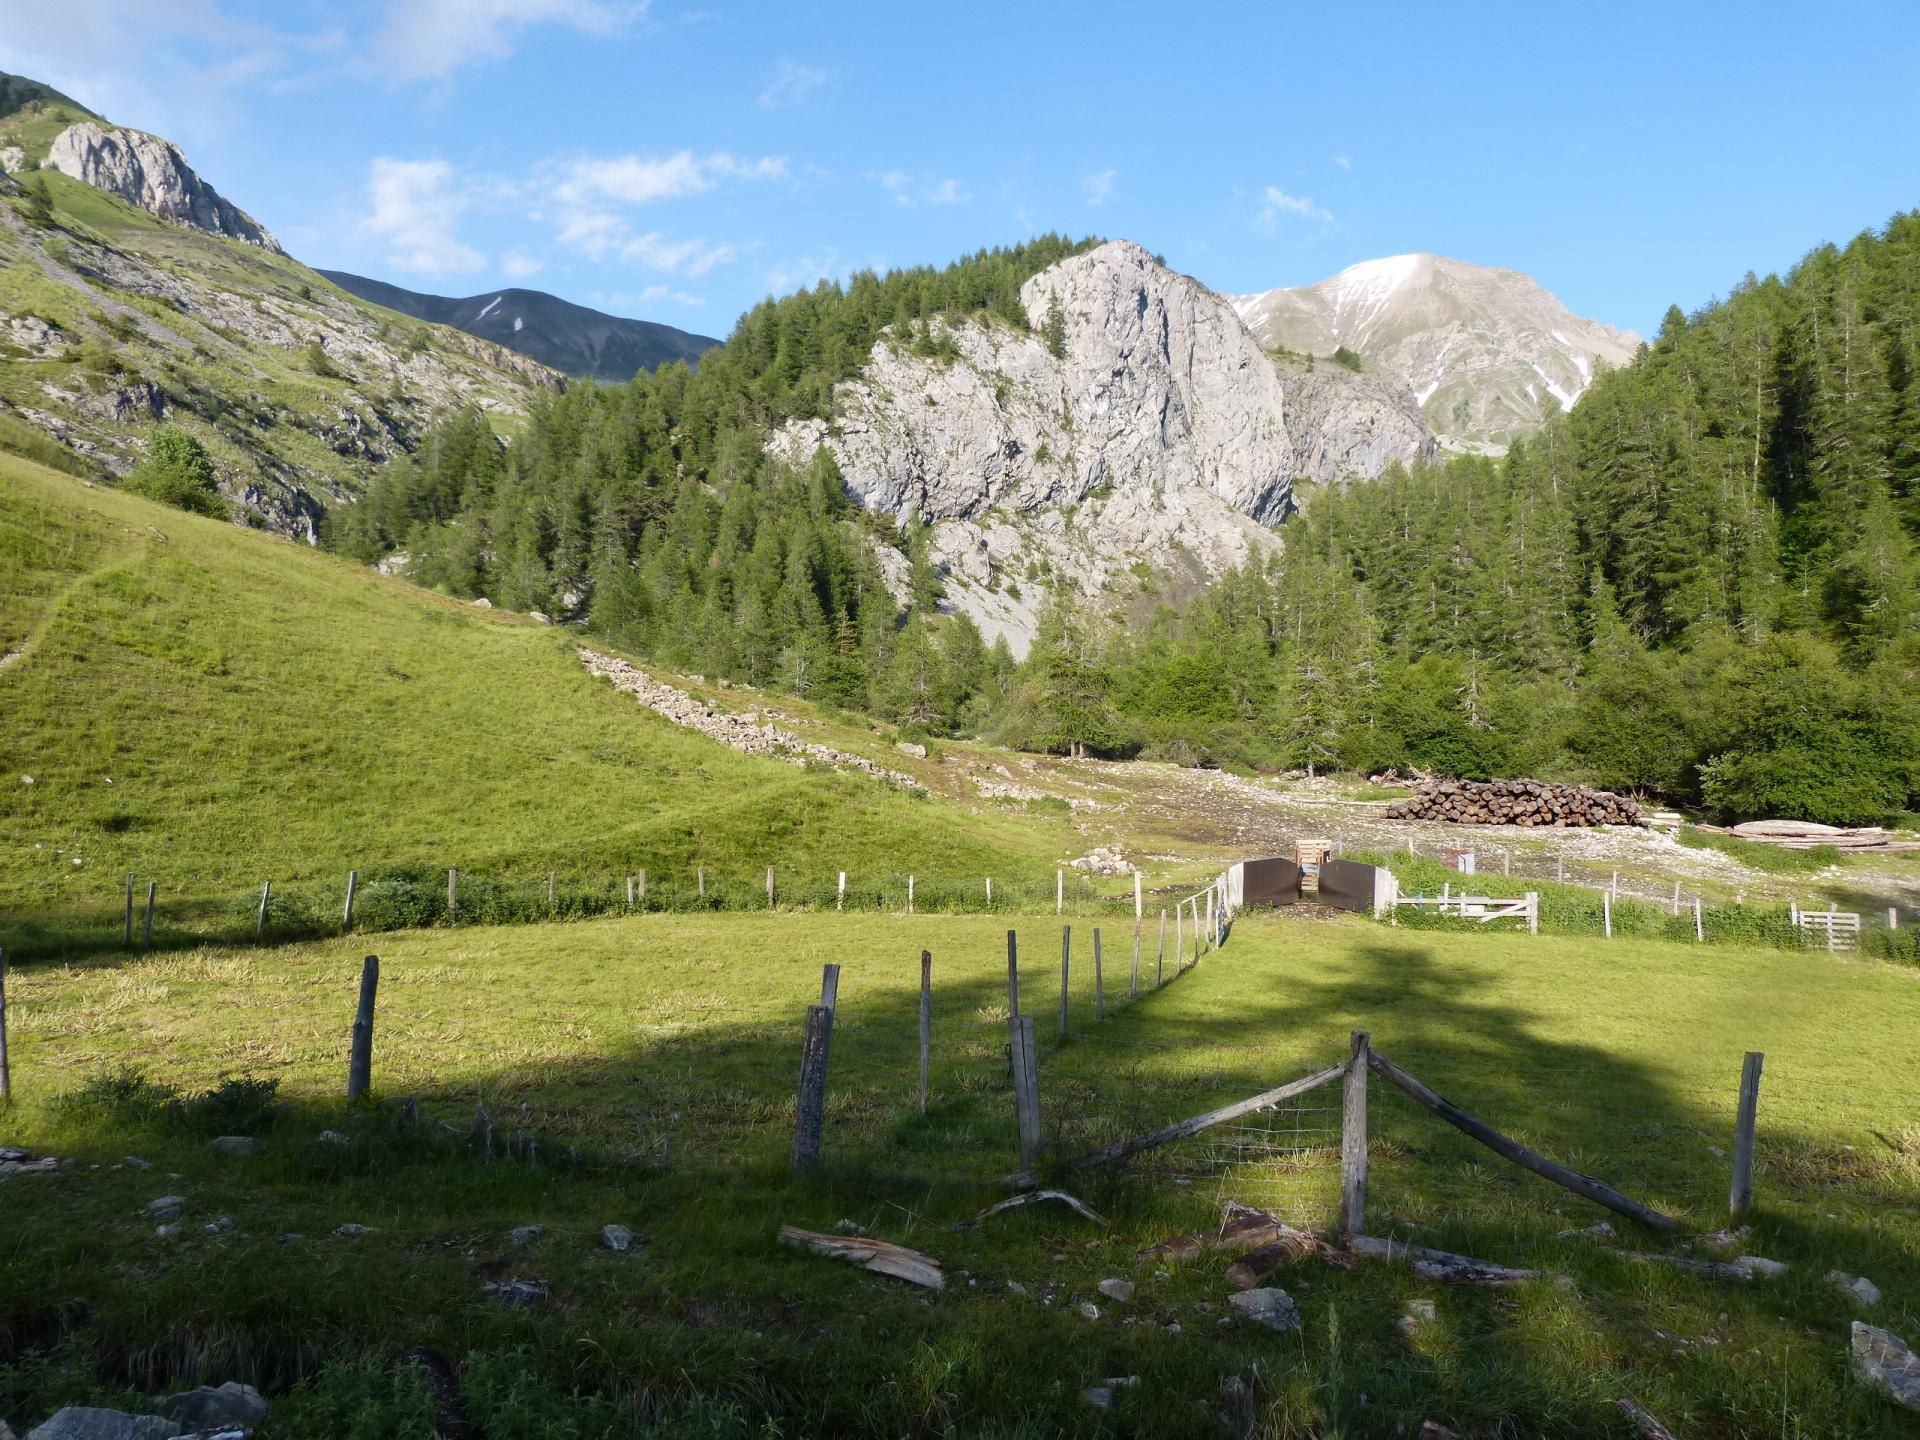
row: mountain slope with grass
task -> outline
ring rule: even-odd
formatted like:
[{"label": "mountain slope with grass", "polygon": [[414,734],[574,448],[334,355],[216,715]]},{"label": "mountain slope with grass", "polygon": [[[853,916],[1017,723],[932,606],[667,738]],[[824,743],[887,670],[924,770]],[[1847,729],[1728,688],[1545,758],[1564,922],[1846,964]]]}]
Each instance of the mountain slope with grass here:
[{"label": "mountain slope with grass", "polygon": [[353,295],[414,318],[450,326],[533,358],[543,364],[576,377],[620,384],[677,359],[693,363],[721,341],[660,323],[607,314],[542,291],[511,288],[460,298],[432,295],[345,271],[323,270],[319,272]]},{"label": "mountain slope with grass", "polygon": [[125,874],[155,879],[170,907],[224,905],[265,881],[334,911],[348,868],[428,874],[455,867],[489,881],[559,874],[562,884],[610,886],[637,869],[688,887],[699,863],[717,884],[760,884],[766,865],[862,873],[1041,873],[1071,842],[1065,821],[931,799],[851,775],[742,755],[656,717],[585,671],[568,632],[428,593],[341,561],[0,455],[0,708],[0,897],[0,945],[15,951],[31,916],[44,936],[105,918],[116,932]]},{"label": "mountain slope with grass", "polygon": [[[237,234],[246,218],[183,165],[164,174],[85,170],[152,201],[161,215],[52,167],[50,160],[79,153],[61,137],[100,126],[74,102],[13,76],[0,85],[0,163],[19,185],[0,205],[0,448],[101,480],[123,475],[137,463],[157,422],[190,429],[212,454],[222,491],[245,522],[314,540],[324,511],[361,493],[385,464],[410,454],[429,425],[455,409],[478,408],[510,435],[533,400],[563,384],[562,375],[518,353],[445,326],[423,323],[358,299],[275,248],[194,227],[196,214]],[[179,154],[157,140],[170,164]]]}]

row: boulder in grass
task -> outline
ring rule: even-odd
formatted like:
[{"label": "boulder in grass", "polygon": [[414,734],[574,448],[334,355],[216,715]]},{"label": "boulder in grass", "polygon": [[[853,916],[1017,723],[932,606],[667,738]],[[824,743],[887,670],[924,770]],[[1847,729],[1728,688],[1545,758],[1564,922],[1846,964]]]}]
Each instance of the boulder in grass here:
[{"label": "boulder in grass", "polygon": [[1297,1307],[1287,1292],[1276,1287],[1260,1287],[1240,1292],[1228,1297],[1228,1305],[1243,1318],[1281,1333],[1298,1330],[1302,1325]]},{"label": "boulder in grass", "polygon": [[181,1427],[173,1420],[157,1415],[136,1415],[104,1408],[70,1406],[63,1408],[39,1426],[28,1432],[26,1440],[171,1440],[181,1434]]},{"label": "boulder in grass", "polygon": [[1878,1304],[1882,1297],[1881,1291],[1872,1281],[1863,1276],[1853,1276],[1835,1269],[1828,1272],[1824,1279],[1862,1307],[1870,1308]]},{"label": "boulder in grass", "polygon": [[194,1430],[218,1431],[232,1429],[250,1429],[264,1422],[268,1414],[268,1403],[253,1386],[230,1381],[216,1387],[202,1387],[163,1398],[155,1404],[161,1414]]},{"label": "boulder in grass", "polygon": [[1910,1411],[1920,1412],[1920,1357],[1902,1340],[1888,1331],[1856,1320],[1851,1327],[1852,1368],[1856,1379],[1862,1384],[1883,1394]]},{"label": "boulder in grass", "polygon": [[629,1227],[611,1222],[603,1227],[601,1238],[605,1247],[617,1253],[624,1253],[630,1249],[634,1240],[634,1233]]}]

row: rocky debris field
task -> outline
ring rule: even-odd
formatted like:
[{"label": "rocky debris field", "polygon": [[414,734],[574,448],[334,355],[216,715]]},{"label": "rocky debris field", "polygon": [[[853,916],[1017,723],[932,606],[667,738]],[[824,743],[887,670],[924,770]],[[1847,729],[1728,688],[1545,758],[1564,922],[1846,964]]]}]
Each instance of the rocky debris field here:
[{"label": "rocky debris field", "polygon": [[590,673],[603,677],[665,719],[691,729],[743,753],[768,757],[800,766],[812,760],[842,770],[858,771],[906,788],[924,788],[914,776],[884,767],[870,759],[809,741],[764,719],[756,711],[739,714],[723,711],[655,678],[622,660],[584,648],[579,652]]}]

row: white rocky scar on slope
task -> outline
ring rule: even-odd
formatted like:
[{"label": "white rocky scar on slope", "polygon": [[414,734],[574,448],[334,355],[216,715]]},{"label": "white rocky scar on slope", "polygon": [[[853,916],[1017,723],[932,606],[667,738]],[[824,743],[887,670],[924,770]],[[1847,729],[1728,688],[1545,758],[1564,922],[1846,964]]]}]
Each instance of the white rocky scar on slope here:
[{"label": "white rocky scar on slope", "polygon": [[741,752],[803,765],[811,761],[862,772],[893,784],[918,789],[922,784],[913,776],[884,767],[867,758],[808,741],[754,715],[741,715],[719,710],[617,658],[584,648],[578,652],[590,672],[606,679],[663,718],[693,730]]},{"label": "white rocky scar on slope", "polygon": [[234,238],[275,253],[283,253],[271,233],[207,184],[188,164],[178,147],[155,136],[85,121],[70,126],[54,139],[45,162],[47,166],[123,199],[171,223],[211,234]]}]

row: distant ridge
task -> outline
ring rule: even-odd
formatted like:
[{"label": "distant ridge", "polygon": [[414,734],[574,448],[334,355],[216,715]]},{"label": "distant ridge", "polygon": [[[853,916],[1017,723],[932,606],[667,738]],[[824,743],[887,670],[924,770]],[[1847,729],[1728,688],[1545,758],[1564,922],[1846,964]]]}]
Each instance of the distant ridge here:
[{"label": "distant ridge", "polygon": [[422,320],[449,326],[511,349],[572,376],[616,383],[630,381],[635,374],[680,359],[691,364],[720,341],[663,324],[611,315],[538,291],[511,287],[463,298],[435,296],[344,271],[323,270],[319,273],[357,297]]}]

